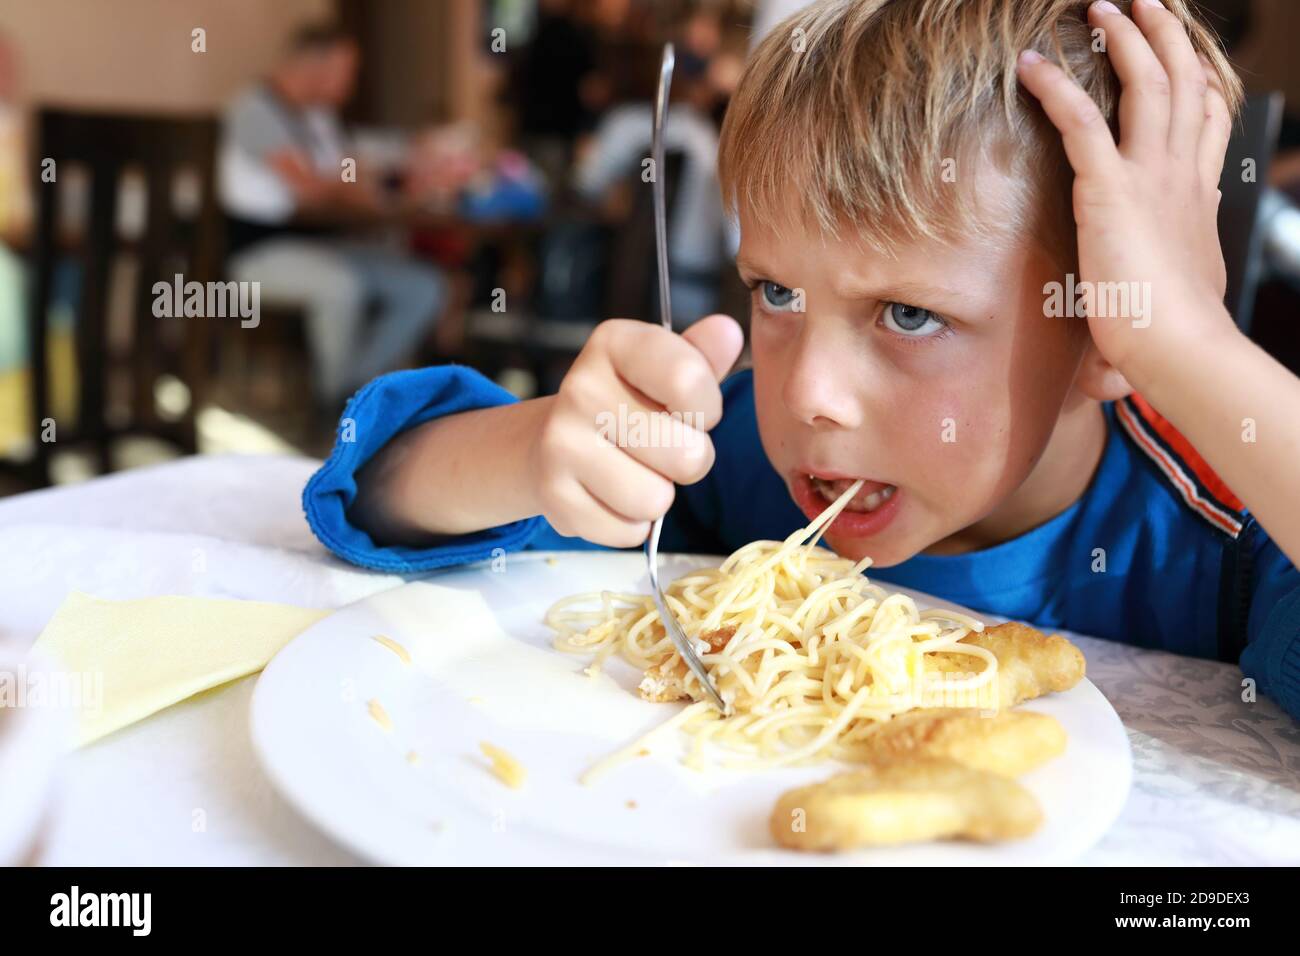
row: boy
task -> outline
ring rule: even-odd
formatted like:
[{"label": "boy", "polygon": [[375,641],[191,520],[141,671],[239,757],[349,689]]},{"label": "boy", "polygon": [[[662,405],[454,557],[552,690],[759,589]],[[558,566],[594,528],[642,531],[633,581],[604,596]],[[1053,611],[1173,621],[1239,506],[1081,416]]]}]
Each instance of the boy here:
[{"label": "boy", "polygon": [[[756,50],[725,120],[719,159],[724,199],[740,216],[739,271],[753,290],[752,371],[721,380],[741,350],[741,330],[726,316],[708,316],[679,337],[645,322],[609,321],[596,330],[556,395],[516,404],[478,374],[456,367],[397,373],[372,382],[352,400],[355,441],[342,441],[303,495],[311,527],[339,555],[370,567],[414,571],[488,557],[495,548],[555,547],[555,533],[618,548],[640,544],[653,517],[666,512],[664,549],[726,553],[754,539],[784,539],[859,477],[867,483],[824,540],[845,558],[874,557],[873,576],[1009,617],[1193,655],[1231,660],[1294,716],[1300,716],[1300,493],[1300,382],[1240,334],[1222,304],[1225,276],[1216,234],[1217,184],[1240,85],[1207,30],[1193,19],[1184,0],[1136,0],[1129,9],[1075,0],[823,0],[785,20]],[[671,444],[609,441],[608,417],[669,412],[686,421]]]}]

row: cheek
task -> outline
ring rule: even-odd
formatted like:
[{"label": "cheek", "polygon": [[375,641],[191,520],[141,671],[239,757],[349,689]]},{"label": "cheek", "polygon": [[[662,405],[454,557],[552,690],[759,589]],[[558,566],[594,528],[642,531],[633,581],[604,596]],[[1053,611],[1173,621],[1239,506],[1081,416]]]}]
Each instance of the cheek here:
[{"label": "cheek", "polygon": [[889,417],[889,445],[903,451],[907,471],[918,486],[940,492],[947,499],[981,496],[993,485],[1009,451],[1009,415],[1005,403],[999,400],[999,390],[964,382],[913,389],[908,401],[896,403]]},{"label": "cheek", "polygon": [[945,502],[945,510],[959,509],[970,518],[983,513],[1021,485],[1035,467],[1050,437],[1074,372],[1066,355],[1061,362],[1049,344],[1041,341],[1036,360],[971,362],[964,374],[945,378],[949,383],[925,389],[911,426],[928,440],[917,443],[925,454],[911,462],[912,473],[919,476],[921,486]]},{"label": "cheek", "polygon": [[943,344],[950,347],[925,354],[925,367],[912,372],[889,399],[883,422],[887,429],[881,437],[896,457],[898,478],[939,522],[938,528],[944,531],[976,521],[1023,480],[1029,469],[1010,464],[1026,456],[1025,450],[1015,447],[1017,412],[1008,383],[1006,355],[998,355],[1000,342],[969,335]]},{"label": "cheek", "polygon": [[783,384],[780,365],[764,358],[756,342],[751,348],[752,356],[755,409],[761,444],[770,462],[780,471],[788,464],[784,460],[784,450],[788,445],[791,431],[795,426],[786,413],[781,398]]}]

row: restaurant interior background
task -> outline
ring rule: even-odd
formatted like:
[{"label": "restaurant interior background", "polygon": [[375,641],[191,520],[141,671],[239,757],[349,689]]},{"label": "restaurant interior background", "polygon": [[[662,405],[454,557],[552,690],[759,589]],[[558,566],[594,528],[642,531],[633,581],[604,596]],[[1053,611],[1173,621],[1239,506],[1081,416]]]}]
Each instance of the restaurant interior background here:
[{"label": "restaurant interior background", "polygon": [[[722,218],[710,163],[718,126],[751,40],[751,25],[791,5],[747,0],[3,0],[0,11],[0,495],[194,453],[328,453],[343,404],[362,373],[451,360],[479,367],[521,397],[553,390],[596,321],[614,315],[657,321],[650,194],[640,174],[649,139],[649,107],[663,41],[678,45],[667,179],[679,327],[711,309],[745,318],[748,298],[729,261],[734,240]],[[1300,5],[1286,0],[1205,3],[1246,82],[1253,104],[1236,145],[1275,190],[1226,188],[1221,224],[1239,320],[1268,348],[1299,371],[1300,239],[1286,201],[1300,202]],[[314,172],[250,167],[248,147],[277,122],[265,78],[310,100],[311,121],[290,123]],[[316,179],[316,186],[295,185],[296,213],[285,213],[285,187],[273,177]],[[185,314],[191,282],[203,283],[202,315]],[[337,169],[342,191],[320,186],[321,170]]]}]

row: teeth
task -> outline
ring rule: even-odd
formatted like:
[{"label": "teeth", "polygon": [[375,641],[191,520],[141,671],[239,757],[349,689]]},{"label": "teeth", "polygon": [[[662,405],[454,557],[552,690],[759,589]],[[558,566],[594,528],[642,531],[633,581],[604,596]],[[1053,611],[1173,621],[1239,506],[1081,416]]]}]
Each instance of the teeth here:
[{"label": "teeth", "polygon": [[[849,510],[870,512],[874,510],[889,500],[896,491],[895,486],[888,485],[878,491],[874,491],[864,496],[860,494],[851,499],[847,506]],[[853,481],[843,479],[833,482],[811,476],[813,484],[823,498],[830,502],[834,502]]]}]

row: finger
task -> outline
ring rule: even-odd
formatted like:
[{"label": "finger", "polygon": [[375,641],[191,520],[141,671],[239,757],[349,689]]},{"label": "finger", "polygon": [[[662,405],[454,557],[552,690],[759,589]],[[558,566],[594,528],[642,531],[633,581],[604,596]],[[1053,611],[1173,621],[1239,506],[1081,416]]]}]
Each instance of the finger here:
[{"label": "finger", "polygon": [[1098,107],[1088,94],[1056,65],[1046,60],[1035,51],[1024,51],[1018,60],[1017,71],[1022,84],[1039,102],[1049,119],[1061,135],[1067,156],[1076,175],[1081,178],[1105,178],[1110,176],[1119,159],[1115,141]]},{"label": "finger", "polygon": [[735,363],[742,349],[744,337],[741,327],[732,317],[722,314],[714,314],[701,319],[693,324],[682,333],[683,337],[702,353],[709,362],[717,381],[722,381]]},{"label": "finger", "polygon": [[581,483],[591,496],[616,515],[632,521],[650,521],[662,516],[669,510],[675,497],[675,488],[673,483],[628,456],[606,448],[601,458],[579,472]]},{"label": "finger", "polygon": [[625,430],[627,438],[614,442],[630,458],[672,482],[680,484],[692,484],[702,479],[712,467],[715,457],[714,446],[708,434],[684,422],[680,416],[660,411],[652,413],[644,430],[630,428]]},{"label": "finger", "polygon": [[584,376],[571,376],[560,386],[570,397],[581,429],[588,434],[594,425],[595,433],[587,447],[606,448],[613,446],[670,481],[689,485],[701,479],[712,466],[715,452],[704,419],[690,412],[668,412],[614,374],[611,382]]},{"label": "finger", "polygon": [[629,386],[663,408],[677,413],[688,413],[710,430],[721,419],[722,399],[713,367],[703,353],[683,337],[662,328],[644,323],[635,323],[639,328],[616,328],[610,333],[609,354],[615,373]]},{"label": "finger", "polygon": [[1184,26],[1175,15],[1156,0],[1137,0],[1132,9],[1135,20],[1163,67],[1170,84],[1170,110],[1168,144],[1171,155],[1180,159],[1191,159],[1196,152],[1205,117],[1205,99],[1208,88],[1205,72]]},{"label": "finger", "polygon": [[603,458],[578,472],[578,479],[593,498],[615,514],[634,522],[650,522],[667,514],[676,495],[676,487],[672,482],[618,451],[605,449]]},{"label": "finger", "polygon": [[1107,54],[1121,82],[1122,90],[1119,105],[1120,135],[1120,152],[1124,155],[1148,155],[1166,150],[1169,130],[1170,106],[1170,82],[1164,68],[1136,23],[1125,16],[1111,3],[1102,0],[1089,6],[1088,16],[1091,23],[1104,31]]},{"label": "finger", "polygon": [[1213,70],[1207,58],[1202,54],[1200,59],[1208,84],[1204,107],[1204,124],[1201,130],[1198,146],[1198,168],[1202,183],[1209,189],[1220,182],[1227,147],[1232,131],[1232,118],[1217,72]]},{"label": "finger", "polygon": [[554,530],[567,537],[581,537],[595,543],[611,547],[635,547],[645,540],[650,528],[650,522],[633,520],[616,513],[592,495],[581,482],[574,480],[557,493],[562,516],[553,520]]}]

